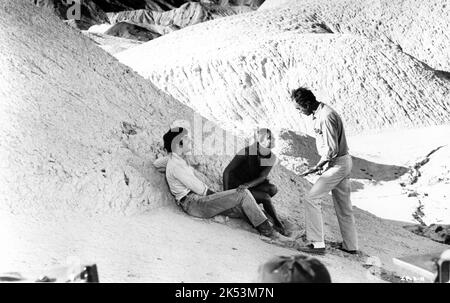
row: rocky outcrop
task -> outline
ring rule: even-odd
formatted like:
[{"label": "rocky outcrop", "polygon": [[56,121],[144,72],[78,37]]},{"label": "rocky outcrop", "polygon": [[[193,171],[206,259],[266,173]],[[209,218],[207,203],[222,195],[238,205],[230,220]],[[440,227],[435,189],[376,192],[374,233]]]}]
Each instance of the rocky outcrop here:
[{"label": "rocky outcrop", "polygon": [[428,226],[420,226],[422,225],[414,226],[406,226],[405,228],[410,231],[421,236],[429,238],[437,242],[446,244],[450,245],[450,225],[432,224]]},{"label": "rocky outcrop", "polygon": [[103,11],[108,12],[116,12],[128,10],[145,9],[149,9],[157,11],[164,11],[172,9],[180,5],[184,1],[159,0],[94,0]]},{"label": "rocky outcrop", "polygon": [[112,36],[130,39],[134,39],[140,41],[149,41],[153,39],[157,38],[161,36],[159,33],[151,31],[146,28],[137,25],[124,22],[119,22],[114,25],[105,32],[106,35],[110,35]]},{"label": "rocky outcrop", "polygon": [[[435,147],[426,155],[421,158],[414,161],[409,168],[408,173],[401,178],[399,182],[403,189],[403,193],[410,199],[415,199],[417,202],[417,208],[413,215],[414,219],[423,225],[428,225],[432,223],[446,223],[450,222],[448,202],[450,195],[450,142],[447,137],[442,139],[444,145]],[[436,214],[440,215],[442,219],[437,222],[435,218]]]},{"label": "rocky outcrop", "polygon": [[[296,131],[311,134],[307,120],[296,111],[289,96],[290,90],[299,86],[306,86],[313,90],[319,99],[333,106],[342,116],[350,133],[394,127],[406,127],[444,123],[450,120],[449,106],[450,82],[442,78],[427,66],[404,52],[395,44],[358,35],[336,33],[317,16],[309,14],[299,7],[294,7],[289,12],[261,11],[215,20],[176,32],[165,39],[156,40],[118,54],[117,58],[151,81],[163,90],[227,129],[248,134],[248,130],[258,124],[277,129],[287,128]],[[150,61],[146,58],[159,58]]]},{"label": "rocky outcrop", "polygon": [[303,19],[309,15],[315,16],[319,23],[323,23],[335,33],[343,33],[360,35],[373,39],[384,40],[397,45],[406,53],[438,70],[450,72],[450,24],[449,20],[450,12],[450,3],[446,0],[434,0],[425,2],[417,0],[395,1],[382,0],[378,1],[362,0],[339,0],[335,1],[319,0],[304,0],[300,1],[294,0],[267,0],[261,5],[260,10],[266,10],[270,14],[281,16],[291,15],[293,18],[285,18],[281,25],[287,30],[294,30]]},{"label": "rocky outcrop", "polygon": [[261,6],[264,2],[264,0],[201,0],[201,2],[205,2],[206,3],[211,2],[217,4],[221,6],[247,6],[256,9]]},{"label": "rocky outcrop", "polygon": [[110,22],[105,12],[113,12],[126,11],[140,9],[146,9],[156,11],[163,11],[173,9],[176,7],[164,0],[140,0],[136,1],[124,0],[104,0],[82,1],[81,0],[79,9],[76,2],[69,2],[62,0],[34,0],[33,3],[39,7],[42,7],[51,10],[67,24],[71,26],[85,31],[94,25]]},{"label": "rocky outcrop", "polygon": [[181,7],[185,4],[191,2],[195,2],[205,4],[213,4],[225,7],[245,6],[253,9],[257,9],[265,0],[136,0],[94,0],[104,11],[109,12],[114,12],[130,10],[143,9],[148,9],[156,11],[166,11]]},{"label": "rocky outcrop", "polygon": [[[61,0],[38,0],[33,2],[38,6],[51,10],[67,24],[73,27],[83,30],[88,30],[91,26],[109,23],[114,24],[121,22],[126,22],[131,25],[122,24],[111,30],[112,36],[127,37],[131,39],[142,41],[148,41],[158,36],[153,34],[164,35],[181,28],[209,20],[252,11],[256,9],[255,5],[252,1],[248,2],[236,1],[219,4],[209,1],[204,2],[184,1],[146,0],[135,1],[121,0],[106,0],[84,1],[78,10],[76,3],[68,2]],[[130,43],[124,43],[121,47],[125,47]]]},{"label": "rocky outcrop", "polygon": [[[76,4],[60,0],[35,0],[34,2],[38,7],[42,7],[47,9],[55,13],[59,17],[71,26],[84,30],[88,29],[92,25],[108,22],[108,19],[104,11],[97,5],[95,1],[83,1],[79,10],[74,8]],[[80,15],[75,15],[80,12]]]},{"label": "rocky outcrop", "polygon": [[169,11],[163,12],[148,10],[141,10],[125,11],[117,13],[112,13],[108,14],[109,20],[111,24],[124,21],[144,26],[160,25],[159,26],[176,28],[177,29],[182,28],[206,21],[225,16],[233,15],[237,13],[234,9],[228,8],[212,4],[206,4],[193,2],[189,2],[184,4],[180,7]]},{"label": "rocky outcrop", "polygon": [[[173,9],[180,6],[188,1],[183,0],[175,1],[167,0],[92,0],[88,1],[80,1],[83,7],[90,6],[95,5],[97,11],[108,12],[116,12],[129,10],[144,9],[148,9],[158,11],[164,11]],[[47,7],[61,9],[61,7],[73,7],[73,2],[69,3],[64,0],[32,0],[36,5],[42,7]],[[65,18],[65,13],[58,16]]]}]

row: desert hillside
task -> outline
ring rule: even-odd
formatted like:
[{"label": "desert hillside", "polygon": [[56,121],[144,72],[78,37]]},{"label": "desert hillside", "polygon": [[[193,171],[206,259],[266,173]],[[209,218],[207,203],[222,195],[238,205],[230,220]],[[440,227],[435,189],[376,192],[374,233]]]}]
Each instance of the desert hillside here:
[{"label": "desert hillside", "polygon": [[[0,271],[36,272],[40,269],[63,264],[72,257],[97,262],[102,281],[179,282],[253,282],[259,264],[276,254],[296,254],[297,250],[264,242],[241,221],[218,222],[191,218],[179,210],[168,192],[164,177],[150,165],[161,152],[161,136],[172,125],[191,126],[193,133],[200,122],[200,133],[205,140],[194,146],[200,168],[213,189],[220,190],[220,175],[231,155],[224,152],[223,137],[231,138],[239,149],[245,140],[232,136],[188,107],[159,89],[97,46],[93,41],[75,29],[63,23],[52,11],[39,8],[25,0],[0,2],[0,34],[3,42],[0,46],[0,143],[1,168],[0,173],[0,242],[9,244],[1,248]],[[381,219],[365,211],[355,209],[363,256],[349,257],[330,247],[330,254],[320,258],[329,268],[335,282],[378,281],[382,278],[392,281],[399,281],[398,269],[392,263],[393,256],[442,250],[444,246],[403,229],[400,223]],[[277,166],[270,177],[280,190],[274,201],[280,213],[291,229],[301,232],[303,228],[303,198],[312,184],[281,166]],[[340,237],[330,197],[323,200],[328,245],[332,246]],[[430,74],[428,84],[435,85],[441,81]]]},{"label": "desert hillside", "polygon": [[67,24],[80,30],[107,51],[113,54],[127,49],[140,43],[152,40],[182,28],[211,20],[228,16],[254,11],[262,4],[263,0],[214,1],[158,0],[139,0],[135,1],[121,0],[96,0],[81,2],[79,8],[76,4],[58,0],[41,0],[32,2],[42,9],[53,13]]},{"label": "desert hillside", "polygon": [[[344,21],[351,18],[353,11],[345,11],[347,19],[330,24],[324,16],[331,17],[338,13],[332,8],[324,8],[318,3],[316,8],[311,2],[308,7],[291,5],[284,8],[260,9],[254,12],[211,21],[181,30],[117,54],[117,58],[151,81],[161,89],[229,130],[244,132],[256,124],[268,125],[277,129],[287,128],[295,131],[308,132],[305,120],[294,108],[289,99],[290,90],[300,85],[310,87],[321,100],[328,102],[338,110],[346,121],[347,130],[354,133],[401,127],[414,127],[441,124],[450,121],[449,107],[450,81],[441,73],[436,71],[406,51],[406,47],[383,38],[382,31],[377,31],[371,36],[364,32],[340,31],[334,28],[347,28]],[[433,10],[431,26],[439,27],[439,32],[445,29],[444,12]],[[441,58],[449,53],[446,45],[437,42],[430,46]],[[427,35],[428,21],[421,21],[425,30],[416,32],[416,36]],[[362,29],[369,27],[358,19],[350,19]],[[406,11],[404,17],[412,16],[413,11]]]},{"label": "desert hillside", "polygon": [[[267,0],[261,5],[260,10],[277,11],[284,15],[289,13],[292,9],[301,10],[315,16],[335,33],[345,33],[361,35],[373,39],[380,39],[399,46],[404,52],[427,64],[432,68],[449,73],[450,69],[449,33],[450,29],[449,19],[450,7],[448,0],[419,1],[415,0],[393,1],[381,0],[377,1],[363,0],[338,0],[334,1],[320,0],[304,0],[300,1],[294,0]],[[282,25],[289,28],[296,25],[287,21]]]},{"label": "desert hillside", "polygon": [[80,10],[75,6],[74,2],[69,2],[62,0],[34,0],[33,3],[39,7],[45,8],[51,11],[69,25],[82,30],[88,30],[92,25],[105,24],[115,25],[118,21],[124,21],[153,30],[155,26],[162,26],[166,30],[172,31],[187,26],[213,19],[255,10],[265,1],[263,0],[240,0],[236,1],[220,0],[198,0],[196,1],[184,0],[93,0],[80,2]]}]

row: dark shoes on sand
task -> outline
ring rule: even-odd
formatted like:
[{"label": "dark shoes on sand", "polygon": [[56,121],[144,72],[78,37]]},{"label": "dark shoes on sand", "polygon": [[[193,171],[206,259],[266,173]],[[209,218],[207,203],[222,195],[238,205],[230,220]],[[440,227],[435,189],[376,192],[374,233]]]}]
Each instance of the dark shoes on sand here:
[{"label": "dark shoes on sand", "polygon": [[[266,237],[278,240],[284,243],[287,241],[291,242],[295,241],[288,237],[290,236],[283,226],[282,227],[276,226],[272,226],[267,219],[263,223],[256,227],[260,234]],[[295,248],[299,251],[310,254],[323,255],[327,252],[325,247],[315,247],[312,243]],[[348,250],[343,247],[342,242],[337,245],[331,245],[332,248],[335,248],[349,254],[355,255],[359,254],[357,250]]]},{"label": "dark shoes on sand", "polygon": [[356,255],[358,254],[358,251],[356,250],[348,250],[343,248],[342,243],[340,243],[336,248],[340,250],[349,254]]},{"label": "dark shoes on sand", "polygon": [[291,232],[290,232],[286,229],[284,225],[274,225],[273,227],[277,232],[286,237],[290,237],[291,236]]},{"label": "dark shoes on sand", "polygon": [[270,224],[268,220],[266,220],[261,224],[256,227],[256,228],[260,233],[262,235],[268,237],[273,237],[274,233],[274,229],[273,228]]},{"label": "dark shoes on sand", "polygon": [[296,249],[302,252],[309,253],[309,254],[324,255],[326,251],[326,249],[325,247],[321,248],[316,248],[312,245],[314,244],[307,244],[309,245],[299,247]]},{"label": "dark shoes on sand", "polygon": [[[312,245],[314,244],[307,244],[309,245],[299,247],[296,249],[302,252],[308,253],[310,254],[323,255],[326,253],[326,249],[325,247],[321,248],[316,248]],[[342,243],[339,244],[339,245],[334,248],[336,248],[344,252],[350,254],[355,255],[359,254],[357,250],[348,250],[343,248]]]},{"label": "dark shoes on sand", "polygon": [[289,238],[288,233],[285,229],[284,227],[272,226],[269,222],[268,220],[267,220],[263,222],[263,223],[256,227],[256,228],[260,233],[262,235],[269,238],[274,239],[281,241],[291,241],[293,240]]}]

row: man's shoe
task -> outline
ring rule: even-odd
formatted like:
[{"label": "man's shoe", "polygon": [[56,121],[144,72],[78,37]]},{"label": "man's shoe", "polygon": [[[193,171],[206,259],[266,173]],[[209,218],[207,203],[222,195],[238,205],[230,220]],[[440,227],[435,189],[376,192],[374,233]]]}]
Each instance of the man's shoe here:
[{"label": "man's shoe", "polygon": [[268,220],[266,220],[261,224],[256,227],[257,230],[264,236],[269,237],[273,237],[274,235],[274,230],[270,224]]},{"label": "man's shoe", "polygon": [[326,251],[325,247],[321,248],[316,248],[312,245],[314,244],[307,244],[309,245],[299,247],[296,249],[302,252],[309,253],[309,254],[324,255]]},{"label": "man's shoe", "polygon": [[356,255],[358,254],[358,251],[356,250],[348,250],[343,248],[342,243],[337,247],[336,248],[344,252],[349,254]]},{"label": "man's shoe", "polygon": [[285,227],[283,226],[278,226],[274,225],[273,227],[277,232],[286,237],[290,237],[292,233],[287,231]]}]

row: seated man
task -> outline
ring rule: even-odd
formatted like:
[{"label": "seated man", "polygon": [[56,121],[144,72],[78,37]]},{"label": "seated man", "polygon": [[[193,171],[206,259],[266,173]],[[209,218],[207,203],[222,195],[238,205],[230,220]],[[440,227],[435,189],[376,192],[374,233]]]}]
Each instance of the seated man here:
[{"label": "seated man", "polygon": [[273,219],[275,229],[282,234],[286,235],[285,229],[281,221],[277,215],[271,199],[277,192],[277,187],[269,182],[268,176],[272,168],[276,161],[276,157],[271,151],[275,145],[275,141],[270,130],[266,128],[262,128],[257,131],[255,135],[255,143],[246,147],[237,153],[233,159],[223,172],[223,186],[225,190],[236,188],[239,190],[248,189],[257,202],[263,205],[264,209]]},{"label": "seated man", "polygon": [[174,195],[178,205],[187,213],[192,216],[203,218],[210,218],[220,214],[232,217],[247,217],[252,225],[264,236],[275,238],[280,236],[273,229],[264,213],[258,206],[252,195],[247,189],[241,190],[230,190],[217,193],[212,192],[196,175],[196,171],[185,161],[184,157],[190,150],[190,140],[187,130],[182,128],[173,128],[163,136],[164,146],[169,155],[154,162],[154,166],[160,171],[165,169],[166,177],[171,193]]}]

